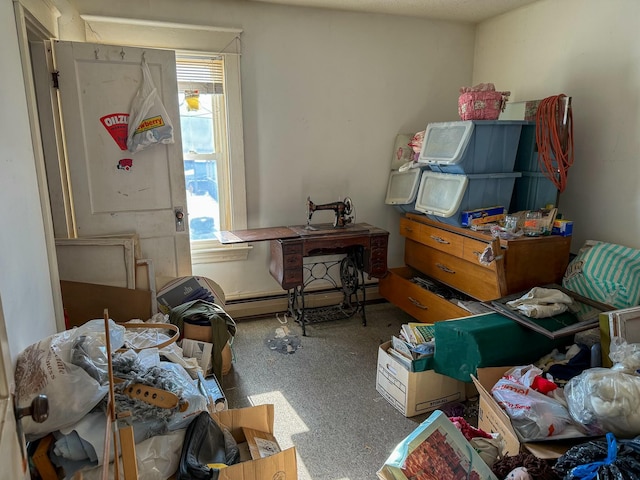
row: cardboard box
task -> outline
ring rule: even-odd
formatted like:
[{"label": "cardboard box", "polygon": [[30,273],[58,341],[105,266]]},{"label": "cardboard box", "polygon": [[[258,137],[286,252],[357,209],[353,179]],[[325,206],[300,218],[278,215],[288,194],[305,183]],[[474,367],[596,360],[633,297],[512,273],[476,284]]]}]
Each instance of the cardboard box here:
[{"label": "cardboard box", "polygon": [[387,352],[391,344],[390,341],[379,346],[376,382],[376,389],[393,406],[405,416],[410,417],[431,411],[446,403],[465,400],[466,387],[464,383],[452,378],[438,374],[431,370],[419,372],[411,372],[399,361]]},{"label": "cardboard box", "polygon": [[573,226],[573,221],[565,220],[561,219],[557,219],[553,221],[552,232],[553,235],[568,236],[572,236]]},{"label": "cardboard box", "polygon": [[505,455],[512,456],[517,455],[524,448],[537,457],[544,459],[557,459],[572,446],[585,441],[585,437],[575,429],[568,430],[550,440],[531,442],[523,442],[514,428],[508,415],[498,404],[490,393],[492,388],[502,377],[504,373],[512,367],[507,366],[503,367],[489,367],[477,369],[477,376],[471,375],[480,397],[479,401],[478,428],[490,433],[500,433],[505,443]]},{"label": "cardboard box", "polygon": [[[267,457],[242,462],[219,470],[218,480],[271,480],[277,478],[289,480],[297,480],[297,461],[295,447],[290,447]],[[245,428],[268,433],[274,435],[274,405],[260,405],[248,408],[227,410],[213,414],[212,417],[220,424],[228,428],[235,439],[239,444],[247,441],[243,429]]]},{"label": "cardboard box", "polygon": [[249,448],[251,458],[254,459],[264,458],[280,452],[281,451],[277,441],[271,433],[267,432],[262,432],[254,429],[243,427],[243,432]]},{"label": "cardboard box", "polygon": [[182,348],[184,357],[196,358],[203,371],[205,376],[210,374],[212,369],[212,354],[213,344],[206,342],[198,341],[184,338],[182,341],[181,348]]},{"label": "cardboard box", "polygon": [[[464,478],[471,479],[497,480],[495,475],[461,433],[443,412],[437,410],[396,447],[381,469],[376,473],[381,480],[405,480],[419,478],[460,479]],[[431,471],[434,475],[423,475]]]},{"label": "cardboard box", "polygon": [[474,225],[478,225],[487,223],[496,222],[503,220],[506,214],[506,209],[502,206],[497,206],[493,207],[490,207],[466,211],[461,212],[461,224],[466,227]]}]

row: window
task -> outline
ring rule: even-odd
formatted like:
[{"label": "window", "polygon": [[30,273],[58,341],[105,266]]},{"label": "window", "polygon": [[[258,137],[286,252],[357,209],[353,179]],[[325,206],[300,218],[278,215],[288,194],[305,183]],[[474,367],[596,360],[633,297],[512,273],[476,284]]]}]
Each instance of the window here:
[{"label": "window", "polygon": [[187,205],[193,263],[203,263],[233,259],[246,258],[247,246],[222,246],[216,238],[217,231],[246,228],[246,210],[244,180],[244,162],[242,150],[242,130],[239,89],[239,75],[233,71],[238,61],[237,56],[188,54],[177,53],[176,60],[185,179],[187,194]]}]

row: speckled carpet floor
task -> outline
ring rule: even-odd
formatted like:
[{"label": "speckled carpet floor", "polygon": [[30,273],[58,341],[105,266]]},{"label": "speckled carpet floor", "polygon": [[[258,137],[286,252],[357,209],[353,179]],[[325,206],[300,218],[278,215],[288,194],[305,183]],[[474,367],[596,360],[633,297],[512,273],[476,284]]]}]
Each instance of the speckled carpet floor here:
[{"label": "speckled carpet floor", "polygon": [[275,435],[283,449],[295,445],[298,455],[298,472],[300,480],[374,480],[378,470],[398,443],[417,427],[429,414],[406,418],[386,401],[375,389],[378,346],[399,333],[401,324],[414,319],[390,303],[379,303],[366,306],[367,326],[363,328],[361,316],[307,325],[307,336],[303,338],[300,326],[291,320],[284,325],[282,316],[238,321],[238,330],[233,346],[235,360],[230,373],[223,377],[223,387],[230,409],[268,403],[275,404]]}]

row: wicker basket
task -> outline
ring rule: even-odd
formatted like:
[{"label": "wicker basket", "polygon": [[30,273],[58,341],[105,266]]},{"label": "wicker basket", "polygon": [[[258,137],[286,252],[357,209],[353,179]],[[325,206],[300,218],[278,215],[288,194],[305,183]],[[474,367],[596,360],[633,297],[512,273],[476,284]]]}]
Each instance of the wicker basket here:
[{"label": "wicker basket", "polygon": [[476,91],[463,93],[459,96],[458,103],[458,112],[461,120],[494,120],[498,119],[500,112],[504,110],[505,105],[508,100],[510,92],[489,91]]}]

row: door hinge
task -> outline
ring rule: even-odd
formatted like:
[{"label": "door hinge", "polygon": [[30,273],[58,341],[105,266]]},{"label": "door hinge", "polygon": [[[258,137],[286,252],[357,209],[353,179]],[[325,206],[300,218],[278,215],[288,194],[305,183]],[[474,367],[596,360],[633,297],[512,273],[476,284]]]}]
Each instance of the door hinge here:
[{"label": "door hinge", "polygon": [[56,70],[56,71],[51,72],[51,75],[53,83],[53,88],[59,89],[59,71]]}]

